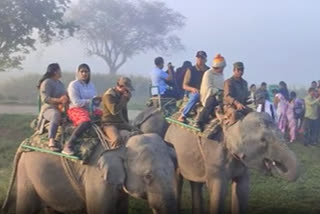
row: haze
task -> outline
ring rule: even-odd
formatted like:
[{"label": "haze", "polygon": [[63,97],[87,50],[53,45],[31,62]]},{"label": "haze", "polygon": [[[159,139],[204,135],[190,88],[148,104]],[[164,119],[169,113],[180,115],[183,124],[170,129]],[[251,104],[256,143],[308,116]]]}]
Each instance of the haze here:
[{"label": "haze", "polygon": [[[202,0],[193,1],[181,0],[165,0],[168,6],[178,11],[187,18],[185,28],[177,33],[185,46],[185,50],[174,52],[164,56],[166,62],[171,61],[177,68],[185,59],[194,62],[195,51],[204,49],[208,54],[208,66],[215,54],[220,53],[226,58],[228,64],[225,71],[226,78],[232,74],[232,63],[236,61],[243,61],[245,65],[245,78],[251,83],[259,83],[263,81],[270,83],[277,83],[281,80],[285,80],[291,85],[309,85],[310,81],[320,79],[318,75],[320,48],[320,29],[318,25],[319,19],[320,2],[315,0],[304,1],[298,0],[267,1],[263,0],[258,1],[250,0],[230,0],[224,1]],[[65,71],[75,71],[78,64],[85,62],[89,64],[94,72],[106,72],[107,68],[103,61],[97,58],[85,56],[85,45],[74,39],[69,39],[49,47],[38,46],[38,50],[29,55],[23,65],[24,71],[18,73],[37,72],[43,73],[47,65],[52,62],[59,62]],[[121,74],[143,75],[147,77],[153,66],[153,59],[162,53],[149,52],[133,58],[119,70]],[[17,72],[13,74],[0,74],[3,77],[17,75]]]}]

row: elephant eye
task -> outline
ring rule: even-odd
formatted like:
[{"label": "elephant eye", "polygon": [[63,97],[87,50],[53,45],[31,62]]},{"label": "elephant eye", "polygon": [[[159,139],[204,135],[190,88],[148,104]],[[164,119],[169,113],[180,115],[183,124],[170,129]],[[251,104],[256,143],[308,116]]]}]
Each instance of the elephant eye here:
[{"label": "elephant eye", "polygon": [[152,183],[153,176],[150,174],[146,174],[144,177],[144,179],[145,183],[150,184]]},{"label": "elephant eye", "polygon": [[147,174],[146,176],[145,174],[145,179],[150,180],[152,179],[152,175],[151,174]]}]

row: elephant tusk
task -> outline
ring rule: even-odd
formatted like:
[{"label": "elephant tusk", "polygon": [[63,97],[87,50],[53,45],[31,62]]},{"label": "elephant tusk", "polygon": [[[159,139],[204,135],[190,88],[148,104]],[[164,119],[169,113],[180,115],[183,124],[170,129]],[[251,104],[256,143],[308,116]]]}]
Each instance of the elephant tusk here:
[{"label": "elephant tusk", "polygon": [[122,188],[124,192],[130,195],[130,194],[126,187],[124,186],[126,185],[122,185]]}]

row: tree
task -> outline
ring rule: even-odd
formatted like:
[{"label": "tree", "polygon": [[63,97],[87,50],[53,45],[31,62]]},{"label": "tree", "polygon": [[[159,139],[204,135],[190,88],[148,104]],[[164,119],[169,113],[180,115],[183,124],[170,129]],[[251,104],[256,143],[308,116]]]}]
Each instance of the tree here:
[{"label": "tree", "polygon": [[63,20],[63,17],[71,0],[1,0],[0,3],[0,71],[3,71],[7,68],[19,67],[19,66],[24,58],[23,54],[26,54],[35,49],[35,43],[36,41],[35,36],[39,37],[40,42],[48,44],[55,38],[62,38],[68,34],[72,35],[76,27],[72,22]]},{"label": "tree", "polygon": [[183,47],[179,38],[171,32],[183,27],[185,18],[180,14],[167,7],[164,2],[145,0],[134,1],[124,0],[85,0],[80,2],[78,6],[73,9],[72,18],[76,24],[80,27],[79,33],[80,39],[86,42],[87,46],[88,54],[97,56],[103,59],[106,63],[109,69],[110,73],[116,73],[120,67],[124,65],[128,59],[142,52],[145,52],[151,49],[158,51],[166,51],[170,49],[181,50]]}]

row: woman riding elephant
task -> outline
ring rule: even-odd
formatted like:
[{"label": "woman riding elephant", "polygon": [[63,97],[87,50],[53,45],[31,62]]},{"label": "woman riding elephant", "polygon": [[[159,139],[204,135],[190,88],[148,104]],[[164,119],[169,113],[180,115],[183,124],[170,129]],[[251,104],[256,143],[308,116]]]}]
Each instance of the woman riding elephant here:
[{"label": "woman riding elephant", "polygon": [[[65,145],[62,153],[69,155],[74,155],[74,146],[78,137],[85,131],[91,127],[91,121],[89,113],[90,104],[94,98],[100,104],[101,98],[97,97],[97,93],[96,89],[94,85],[90,80],[90,67],[86,64],[81,64],[78,68],[76,76],[76,80],[69,83],[68,90],[68,94],[70,98],[71,104],[70,102],[70,107],[67,112],[68,117],[72,121],[75,128],[70,138]],[[94,114],[100,115],[103,113],[97,109]]]},{"label": "woman riding elephant", "polygon": [[58,128],[61,122],[61,113],[63,109],[68,102],[67,94],[63,83],[59,80],[62,76],[60,67],[58,63],[52,63],[47,67],[47,71],[40,80],[38,86],[37,86],[40,92],[41,106],[41,111],[40,109],[38,128],[41,123],[43,119],[47,120],[50,122],[48,134],[49,142],[49,146],[51,150],[56,152],[61,150],[55,140]]},{"label": "woman riding elephant", "polygon": [[[13,175],[9,187],[9,191],[3,206],[4,213],[6,213],[11,206],[16,205],[16,214],[36,214],[44,208],[49,208],[60,213],[68,213],[107,214],[119,213],[123,214],[128,212],[128,195],[141,199],[147,200],[148,204],[155,214],[173,214],[177,213],[177,186],[175,178],[176,161],[174,152],[157,134],[144,134],[130,137],[128,141],[120,148],[113,150],[105,150],[101,144],[98,144],[88,162],[89,163],[84,165],[79,161],[73,161],[54,155],[41,152],[24,152],[19,149],[15,157]],[[15,195],[16,200],[8,200],[11,195]],[[10,194],[15,188],[16,194]],[[16,184],[16,188],[12,187]]]}]

